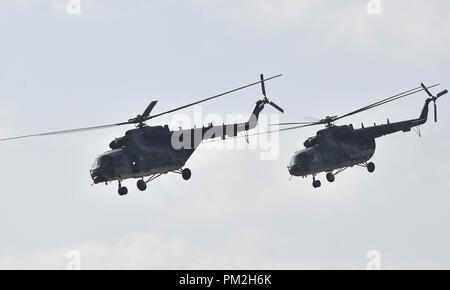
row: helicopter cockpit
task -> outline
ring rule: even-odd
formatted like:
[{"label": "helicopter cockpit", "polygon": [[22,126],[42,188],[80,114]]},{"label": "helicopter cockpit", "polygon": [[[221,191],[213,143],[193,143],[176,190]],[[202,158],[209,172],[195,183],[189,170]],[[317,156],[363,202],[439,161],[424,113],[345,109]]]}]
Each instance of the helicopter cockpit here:
[{"label": "helicopter cockpit", "polygon": [[288,167],[289,172],[293,175],[297,175],[297,176],[305,174],[305,176],[310,169],[312,165],[317,163],[318,161],[318,157],[317,153],[314,148],[306,148],[304,149],[299,151],[294,154]]},{"label": "helicopter cockpit", "polygon": [[107,155],[103,155],[96,158],[92,167],[92,169],[105,168],[109,167],[114,166],[114,158],[111,156]]},{"label": "helicopter cockpit", "polygon": [[122,149],[115,150],[109,151],[97,157],[94,162],[92,168],[90,172],[93,180],[95,184],[109,181],[114,180],[115,176],[115,169],[123,166],[125,156]]}]

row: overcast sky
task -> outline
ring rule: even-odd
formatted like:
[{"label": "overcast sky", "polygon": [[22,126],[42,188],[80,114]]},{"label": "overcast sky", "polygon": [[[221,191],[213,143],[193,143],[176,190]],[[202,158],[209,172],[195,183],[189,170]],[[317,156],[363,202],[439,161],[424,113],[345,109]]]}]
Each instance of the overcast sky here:
[{"label": "overcast sky", "polygon": [[[116,184],[91,186],[89,170],[96,156],[107,150],[111,140],[122,135],[128,127],[80,134],[30,139],[0,144],[1,175],[0,230],[0,268],[67,268],[69,251],[80,251],[82,268],[169,269],[211,269],[283,268],[366,269],[368,250],[379,250],[382,268],[450,268],[450,210],[450,184],[448,176],[450,137],[450,103],[447,95],[439,101],[439,122],[422,125],[422,139],[413,132],[391,135],[377,140],[377,150],[373,159],[378,168],[373,175],[358,167],[345,171],[330,185],[322,175],[322,188],[313,190],[310,179],[289,179],[287,168],[291,155],[320,127],[279,134],[279,156],[273,160],[261,160],[262,149],[233,150],[200,148],[186,164],[194,174],[188,183],[171,173],[151,183],[145,193],[137,191],[134,180],[126,182],[130,192],[127,197],[118,197]],[[449,88],[450,1],[381,0],[381,15],[369,15],[366,8],[368,1],[308,1],[286,0],[271,1],[179,0],[153,1],[81,0],[81,14],[69,15],[65,7],[70,0],[0,0],[0,137],[125,121],[141,112],[151,100],[159,100],[155,113],[258,80],[260,72],[269,75],[284,73],[283,77],[266,84],[271,98],[286,109],[281,121],[298,121],[309,116],[318,118],[344,113],[391,95],[418,86],[420,82],[441,83],[440,89]],[[418,117],[426,95],[420,94],[339,122],[360,125]],[[221,115],[250,113],[260,94],[259,88],[255,87],[202,105],[201,112]],[[175,115],[152,121],[150,125],[171,123]],[[264,112],[267,118],[276,111],[268,107]],[[191,117],[198,108],[183,111]]]}]

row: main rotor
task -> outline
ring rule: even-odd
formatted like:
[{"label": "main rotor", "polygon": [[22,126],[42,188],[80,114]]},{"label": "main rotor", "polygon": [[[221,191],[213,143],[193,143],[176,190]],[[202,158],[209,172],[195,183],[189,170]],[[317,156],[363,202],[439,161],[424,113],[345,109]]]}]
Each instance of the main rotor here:
[{"label": "main rotor", "polygon": [[327,128],[333,127],[335,122],[339,120],[374,108],[417,93],[423,91],[425,91],[429,96],[428,102],[434,102],[434,118],[437,123],[437,107],[436,100],[449,92],[446,90],[442,91],[435,96],[431,93],[429,89],[439,86],[439,83],[428,87],[422,83],[420,87],[417,87],[412,89],[395,95],[363,107],[343,115],[337,116],[328,116],[318,121],[310,122],[294,122],[274,124],[271,125],[287,126],[291,126],[295,125],[297,126],[281,129],[275,131],[285,131],[303,128],[312,126],[323,125]]},{"label": "main rotor", "polygon": [[261,84],[263,95],[263,101],[281,112],[285,112],[282,108],[270,101],[267,97],[265,86],[265,82],[282,76],[281,74],[266,78],[261,74],[260,81],[255,82],[229,91],[182,106],[160,113],[154,115],[150,115],[158,102],[159,101],[152,101],[146,108],[143,113],[136,116],[137,117],[132,118],[127,121],[118,123],[89,127],[65,130],[43,133],[33,134],[0,139],[0,142],[5,141],[34,137],[39,136],[44,136],[64,134],[75,133],[94,130],[105,129],[119,126],[130,125],[134,125],[139,128],[146,126],[145,122],[158,117],[181,110],[202,103],[245,89],[256,85]]}]

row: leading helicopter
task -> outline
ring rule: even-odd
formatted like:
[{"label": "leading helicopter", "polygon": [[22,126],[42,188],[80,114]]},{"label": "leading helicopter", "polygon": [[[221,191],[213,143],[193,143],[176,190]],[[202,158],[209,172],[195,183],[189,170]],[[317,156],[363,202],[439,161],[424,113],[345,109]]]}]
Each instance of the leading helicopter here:
[{"label": "leading helicopter", "polygon": [[[118,193],[122,196],[128,193],[127,187],[121,185],[124,180],[133,178],[138,179],[137,184],[138,189],[144,192],[147,188],[147,184],[164,174],[171,173],[181,174],[184,180],[189,180],[191,176],[191,170],[183,167],[203,140],[238,136],[239,132],[246,132],[256,127],[259,115],[266,105],[270,105],[280,112],[285,113],[282,108],[267,98],[265,82],[282,76],[281,74],[266,79],[261,74],[260,81],[211,97],[167,111],[153,115],[150,115],[158,101],[151,102],[142,114],[125,122],[113,124],[75,129],[36,134],[0,139],[0,142],[31,137],[55,135],[72,133],[109,128],[126,125],[135,125],[137,128],[126,131],[125,135],[112,141],[109,145],[111,150],[99,155],[95,160],[90,173],[94,184],[118,181]],[[211,123],[206,127],[183,130],[171,131],[168,126],[148,126],[145,122],[161,116],[181,110],[261,83],[263,98],[257,101],[249,119],[246,123],[225,124],[215,127]]]},{"label": "leading helicopter", "polygon": [[[289,165],[288,170],[291,176],[297,176],[306,177],[311,174],[313,178],[313,187],[317,188],[321,186],[321,181],[316,179],[316,175],[322,172],[326,172],[326,179],[330,182],[335,182],[335,176],[350,167],[357,166],[366,167],[370,173],[375,172],[375,164],[372,162],[367,162],[373,157],[376,148],[375,139],[386,135],[401,131],[406,132],[427,122],[429,103],[434,102],[434,119],[437,123],[437,106],[436,101],[448,92],[446,89],[435,96],[428,90],[439,85],[427,87],[422,83],[421,86],[379,101],[346,114],[339,116],[328,116],[321,120],[314,122],[296,122],[276,124],[283,126],[297,126],[266,132],[269,133],[279,131],[288,131],[312,126],[325,125],[326,128],[318,131],[315,136],[307,139],[303,144],[305,148],[296,152],[293,156]],[[342,125],[338,126],[333,123],[342,119],[408,96],[418,93],[423,90],[429,95],[419,117],[415,119],[391,123],[388,118],[387,124],[365,127],[362,123],[362,128],[356,129],[351,125]]]}]

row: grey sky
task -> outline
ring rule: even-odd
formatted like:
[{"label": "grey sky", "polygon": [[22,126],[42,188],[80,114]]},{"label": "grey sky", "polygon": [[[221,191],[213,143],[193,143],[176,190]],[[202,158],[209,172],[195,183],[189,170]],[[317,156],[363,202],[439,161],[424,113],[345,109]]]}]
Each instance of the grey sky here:
[{"label": "grey sky", "polygon": [[[377,140],[377,151],[373,159],[378,169],[372,176],[361,168],[354,168],[338,176],[334,185],[325,184],[318,191],[312,188],[310,179],[290,179],[286,167],[293,152],[319,127],[280,135],[280,155],[275,161],[261,161],[259,150],[198,150],[186,165],[194,172],[189,183],[174,175],[164,176],[151,184],[145,193],[137,192],[133,181],[127,182],[131,193],[124,199],[116,194],[116,185],[91,187],[88,171],[96,155],[106,150],[110,140],[121,135],[126,128],[72,135],[38,138],[1,144],[0,268],[65,268],[67,251],[80,250],[83,268],[349,268],[364,269],[367,263],[366,254],[371,248],[380,250],[383,268],[450,268],[449,202],[450,185],[448,178],[449,144],[449,101],[445,96],[439,103],[439,124],[429,123],[422,127],[423,139],[412,133],[391,135]],[[151,100],[159,100],[155,113],[255,81],[262,72],[268,75],[283,73],[283,78],[267,83],[269,94],[287,110],[280,120],[294,121],[310,116],[320,117],[343,113],[426,82],[442,84],[441,88],[449,88],[450,5],[449,1],[382,1],[382,15],[367,15],[365,1],[205,1],[140,1],[82,0],[81,15],[68,16],[65,0],[0,0],[0,137],[123,121],[140,113]],[[391,104],[345,120],[353,124],[393,121],[418,116],[426,95],[418,94],[407,100]],[[249,114],[260,93],[259,88],[253,88],[203,105],[203,113]],[[171,122],[169,115],[150,124]],[[276,112],[269,107],[264,113]]]}]

